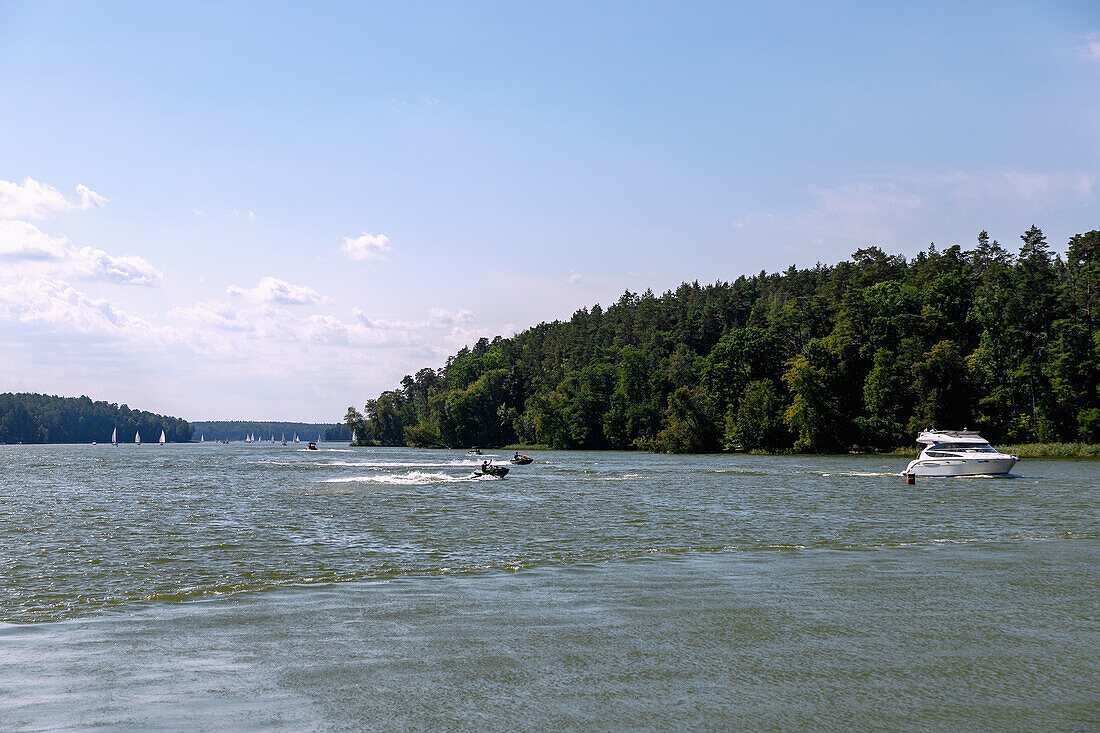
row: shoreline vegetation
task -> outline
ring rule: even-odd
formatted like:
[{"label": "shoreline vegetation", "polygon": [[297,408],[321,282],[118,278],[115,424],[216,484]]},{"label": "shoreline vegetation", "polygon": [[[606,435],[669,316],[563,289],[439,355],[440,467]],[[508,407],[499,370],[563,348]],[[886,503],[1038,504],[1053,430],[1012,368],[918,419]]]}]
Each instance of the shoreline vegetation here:
[{"label": "shoreline vegetation", "polygon": [[137,432],[145,442],[155,442],[163,429],[168,443],[190,442],[193,430],[188,422],[179,418],[131,409],[128,405],[93,401],[88,396],[70,397],[32,393],[2,393],[0,397],[0,443],[8,444],[81,443],[110,443],[112,431],[116,429],[119,442],[133,442]]},{"label": "shoreline vegetation", "polygon": [[509,338],[483,339],[450,357],[442,368],[423,368],[358,409],[350,406],[343,421],[362,444],[450,447],[543,445],[556,449],[628,449],[681,453],[712,453],[730,450],[817,454],[878,453],[910,449],[915,435],[928,426],[976,429],[995,446],[1016,446],[1019,455],[1094,457],[1100,429],[1100,230],[1072,236],[1064,255],[1052,252],[1042,231],[1034,225],[1021,235],[1018,253],[1012,253],[981,231],[973,248],[930,246],[911,259],[868,246],[837,265],[742,276],[733,282],[685,283],[663,295],[627,293],[605,310],[599,304],[576,311],[570,320],[539,324]]},{"label": "shoreline vegetation", "polygon": [[[1076,442],[1078,443],[1032,443],[1016,445],[1001,445],[997,446],[998,451],[1016,456],[1022,459],[1031,458],[1100,459],[1100,444]],[[886,456],[915,457],[920,454],[920,447],[911,448],[899,448],[881,454]]]},{"label": "shoreline vegetation", "polygon": [[[998,446],[1002,452],[1016,455],[1021,458],[1100,459],[1100,444],[1086,443],[1034,443],[1030,444]],[[920,452],[920,446],[910,448],[898,448],[886,451],[856,451],[851,454],[857,455],[877,455],[885,457],[916,457]],[[543,444],[528,445],[520,444],[511,444],[494,448],[482,446],[483,450],[517,451],[521,452],[528,451],[553,450],[550,446]],[[791,452],[777,453],[760,450],[736,451],[721,451],[722,454],[733,454],[744,453],[754,455],[797,455]]]}]

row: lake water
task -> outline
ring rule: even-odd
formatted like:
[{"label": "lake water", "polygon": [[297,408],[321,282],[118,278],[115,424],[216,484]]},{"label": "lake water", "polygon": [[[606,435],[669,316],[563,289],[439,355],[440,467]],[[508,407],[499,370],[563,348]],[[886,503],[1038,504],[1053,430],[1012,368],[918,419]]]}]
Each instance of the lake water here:
[{"label": "lake water", "polygon": [[1013,478],[920,479],[911,487],[898,474],[908,459],[868,457],[663,456],[638,453],[533,453],[535,464],[514,468],[505,479],[469,477],[479,461],[460,452],[288,445],[0,446],[0,730],[348,730],[727,730],[732,729],[1097,730],[1100,717],[1100,462],[1024,460]]}]

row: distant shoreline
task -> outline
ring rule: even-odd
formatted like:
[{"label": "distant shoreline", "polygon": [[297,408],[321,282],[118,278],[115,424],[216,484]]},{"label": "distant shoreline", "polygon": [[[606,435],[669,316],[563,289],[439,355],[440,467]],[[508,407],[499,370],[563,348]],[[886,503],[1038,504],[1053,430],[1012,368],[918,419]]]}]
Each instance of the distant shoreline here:
[{"label": "distant shoreline", "polygon": [[[1051,459],[1100,460],[1100,444],[1074,443],[1049,443],[1043,444],[1000,445],[1001,452],[1013,454],[1023,459]],[[746,451],[725,451],[714,453],[680,454],[685,455],[718,455],[805,456],[849,456],[896,458],[914,457],[919,454],[919,449],[900,448],[887,452],[867,452],[853,451],[846,453],[770,453],[758,450]],[[511,444],[497,447],[483,446],[482,451],[515,451],[606,452],[626,452],[651,453],[653,451],[613,449],[554,449],[544,445]],[[360,448],[383,448],[388,447],[411,448],[418,450],[438,450],[461,451],[468,449],[438,446],[428,447],[367,445],[351,445]],[[91,442],[19,443],[5,442],[0,445],[91,445]],[[200,444],[199,440],[193,439],[189,441],[168,441],[173,444]],[[322,440],[322,442],[345,443],[347,439]],[[120,441],[120,445],[133,445],[132,441]],[[96,444],[110,444],[108,441],[96,441]],[[221,442],[213,439],[207,443]],[[145,442],[154,445],[154,440]],[[232,439],[232,443],[243,442]],[[271,441],[257,440],[262,443]]]}]

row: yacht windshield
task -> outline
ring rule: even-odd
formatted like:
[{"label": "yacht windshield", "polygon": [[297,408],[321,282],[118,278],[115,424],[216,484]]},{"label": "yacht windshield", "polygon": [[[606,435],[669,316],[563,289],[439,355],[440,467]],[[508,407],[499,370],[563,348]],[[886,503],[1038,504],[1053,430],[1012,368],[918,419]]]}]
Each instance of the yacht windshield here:
[{"label": "yacht windshield", "polygon": [[931,447],[938,451],[949,451],[975,453],[996,453],[997,451],[987,443],[940,443]]}]

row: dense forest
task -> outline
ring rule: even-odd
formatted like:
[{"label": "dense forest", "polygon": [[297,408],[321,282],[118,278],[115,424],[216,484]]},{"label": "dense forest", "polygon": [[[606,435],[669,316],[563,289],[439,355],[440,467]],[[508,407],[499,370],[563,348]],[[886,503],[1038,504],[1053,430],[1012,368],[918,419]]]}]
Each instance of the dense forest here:
[{"label": "dense forest", "polygon": [[910,260],[870,246],[837,265],[757,275],[711,285],[685,284],[660,296],[627,292],[610,308],[581,308],[566,322],[543,323],[508,339],[482,340],[452,356],[441,369],[424,368],[366,404],[363,412],[350,407],[344,421],[363,444],[459,447],[523,443],[569,448],[705,452],[726,449],[813,452],[886,449],[912,445],[915,432],[926,427],[979,429],[994,442],[1100,441],[1100,230],[1071,238],[1065,259],[1052,252],[1040,228],[1030,227],[1015,255],[982,231],[973,249],[929,247]]},{"label": "dense forest", "polygon": [[[276,440],[284,439],[291,441],[296,434],[303,441],[315,440],[317,436],[334,428],[334,423],[315,423],[268,421],[196,421],[191,423],[194,431],[195,441],[203,437],[208,441],[217,440],[243,441],[246,435],[255,435],[257,439],[270,440],[273,435]],[[344,430],[345,440],[351,437],[344,426],[337,426]]]},{"label": "dense forest", "polygon": [[185,442],[191,439],[192,427],[184,420],[143,411],[131,410],[128,406],[92,400],[86,396],[76,398],[27,393],[0,393],[0,443],[75,443],[110,442],[112,431],[117,428],[119,442],[132,442],[139,431],[144,442],[155,442],[163,429],[168,442]]},{"label": "dense forest", "polygon": [[350,429],[345,425],[342,424],[325,429],[324,433],[324,441],[350,441],[351,437]]}]

